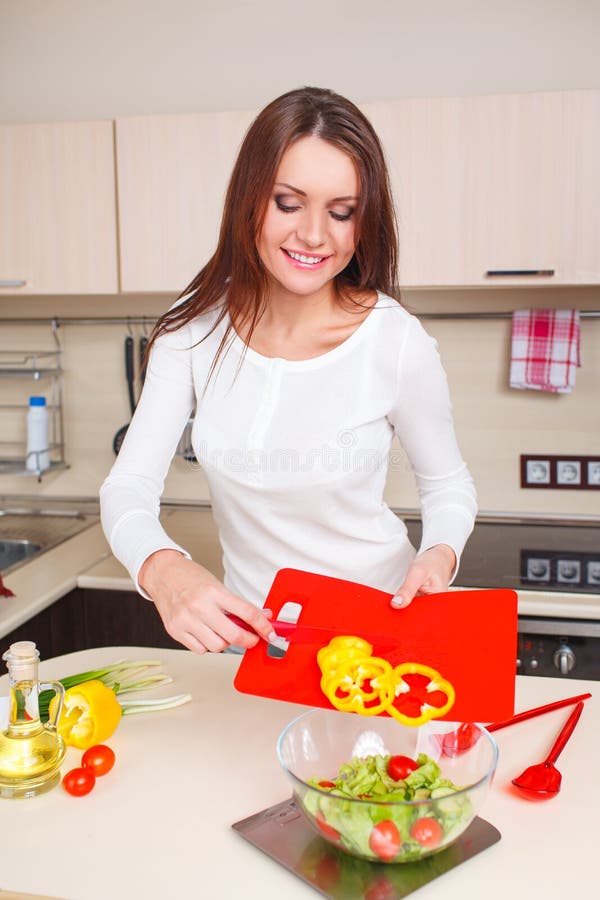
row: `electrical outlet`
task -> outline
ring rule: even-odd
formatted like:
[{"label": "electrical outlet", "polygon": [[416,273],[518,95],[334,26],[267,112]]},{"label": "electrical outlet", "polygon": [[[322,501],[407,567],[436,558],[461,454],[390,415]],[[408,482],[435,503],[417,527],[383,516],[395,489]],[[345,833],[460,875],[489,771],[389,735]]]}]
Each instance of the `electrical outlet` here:
[{"label": "electrical outlet", "polygon": [[526,584],[541,583],[558,587],[562,587],[566,585],[577,585],[582,590],[596,593],[600,584],[600,551],[592,553],[541,549],[522,549],[521,554],[521,583]]},{"label": "electrical outlet", "polygon": [[520,455],[520,466],[521,488],[577,489],[582,490],[600,490],[600,456],[584,456],[576,454],[553,455],[549,454]]},{"label": "electrical outlet", "polygon": [[591,486],[600,486],[600,459],[593,459],[587,461],[587,483]]}]

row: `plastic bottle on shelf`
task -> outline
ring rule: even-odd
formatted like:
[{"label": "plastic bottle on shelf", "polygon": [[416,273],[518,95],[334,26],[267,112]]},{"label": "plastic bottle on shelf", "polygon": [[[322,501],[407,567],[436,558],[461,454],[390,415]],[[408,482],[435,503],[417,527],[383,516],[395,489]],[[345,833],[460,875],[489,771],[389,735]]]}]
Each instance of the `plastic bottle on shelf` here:
[{"label": "plastic bottle on shelf", "polygon": [[49,444],[49,416],[45,396],[30,396],[29,401],[29,409],[27,415],[27,446],[26,467],[28,471],[40,472],[50,467]]}]

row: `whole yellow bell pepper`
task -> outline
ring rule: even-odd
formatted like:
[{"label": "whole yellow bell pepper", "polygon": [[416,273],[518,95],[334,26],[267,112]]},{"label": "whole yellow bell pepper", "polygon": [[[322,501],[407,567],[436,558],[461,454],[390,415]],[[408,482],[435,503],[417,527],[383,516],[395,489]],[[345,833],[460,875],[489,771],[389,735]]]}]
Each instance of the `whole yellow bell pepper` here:
[{"label": "whole yellow bell pepper", "polygon": [[[122,715],[122,709],[113,690],[99,680],[90,680],[66,690],[63,707],[57,727],[59,733],[67,745],[84,750],[96,744],[106,741],[116,730]],[[49,711],[51,718],[55,713],[58,700],[56,695],[50,703]]]}]

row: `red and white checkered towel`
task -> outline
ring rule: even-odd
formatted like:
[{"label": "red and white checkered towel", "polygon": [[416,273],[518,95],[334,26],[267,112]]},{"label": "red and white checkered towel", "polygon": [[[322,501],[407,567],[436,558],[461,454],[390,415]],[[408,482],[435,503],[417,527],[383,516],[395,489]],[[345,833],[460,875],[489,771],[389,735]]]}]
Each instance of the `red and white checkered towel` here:
[{"label": "red and white checkered towel", "polygon": [[576,368],[580,366],[580,329],[579,312],[572,310],[535,309],[514,311],[512,319],[512,339],[510,377],[510,387],[546,391],[557,393],[570,393],[574,387]]}]

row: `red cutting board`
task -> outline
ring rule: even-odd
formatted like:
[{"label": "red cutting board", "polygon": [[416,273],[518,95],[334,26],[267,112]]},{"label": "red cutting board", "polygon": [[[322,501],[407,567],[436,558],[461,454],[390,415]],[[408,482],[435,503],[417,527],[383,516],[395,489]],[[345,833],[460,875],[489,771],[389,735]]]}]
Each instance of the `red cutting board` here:
[{"label": "red cutting board", "polygon": [[234,681],[235,688],[240,692],[317,707],[333,708],[320,687],[321,672],[316,661],[317,650],[335,635],[343,634],[361,636],[373,644],[373,656],[381,656],[395,666],[405,662],[417,662],[431,667],[453,684],[456,694],[455,704],[444,718],[450,721],[488,722],[513,716],[517,646],[517,594],[509,589],[461,590],[418,597],[405,609],[395,610],[390,607],[391,594],[356,583],[292,569],[282,569],[277,573],[265,604],[276,620],[285,602],[294,602],[302,606],[298,624],[327,628],[328,632],[320,643],[295,642],[292,635],[284,658],[269,657],[267,643],[262,641],[244,654]]}]

